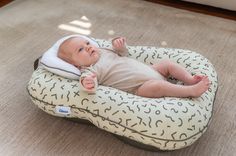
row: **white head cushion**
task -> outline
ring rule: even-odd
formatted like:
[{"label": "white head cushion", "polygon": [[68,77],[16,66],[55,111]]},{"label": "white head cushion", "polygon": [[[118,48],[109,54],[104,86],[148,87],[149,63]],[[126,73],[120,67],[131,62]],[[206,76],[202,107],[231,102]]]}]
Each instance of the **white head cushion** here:
[{"label": "white head cushion", "polygon": [[81,74],[80,70],[73,65],[68,63],[57,56],[60,45],[66,40],[72,37],[81,37],[87,40],[92,44],[95,46],[99,47],[98,43],[94,40],[86,36],[78,35],[71,35],[62,38],[56,42],[53,46],[44,53],[40,62],[44,68],[53,73],[70,79],[77,79],[79,78]]}]

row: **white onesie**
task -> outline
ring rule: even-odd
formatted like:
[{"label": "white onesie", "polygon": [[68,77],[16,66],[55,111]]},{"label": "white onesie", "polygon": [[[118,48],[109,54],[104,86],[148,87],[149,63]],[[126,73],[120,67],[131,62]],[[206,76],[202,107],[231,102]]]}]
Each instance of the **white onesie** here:
[{"label": "white onesie", "polygon": [[[97,77],[98,78],[93,80],[100,85],[112,87],[121,90],[131,93],[135,94],[138,88],[145,82],[152,79],[163,80],[165,79],[162,75],[153,69],[152,67],[145,64],[134,59],[127,57],[125,57],[127,52],[116,52],[112,50],[108,49],[100,49],[100,58],[95,64],[88,68],[85,68],[82,72],[81,79],[91,74],[95,73]],[[89,91],[84,88],[81,83],[80,85],[84,90]],[[96,85],[92,92],[96,91]],[[116,53],[123,55],[124,57],[120,56]]]}]

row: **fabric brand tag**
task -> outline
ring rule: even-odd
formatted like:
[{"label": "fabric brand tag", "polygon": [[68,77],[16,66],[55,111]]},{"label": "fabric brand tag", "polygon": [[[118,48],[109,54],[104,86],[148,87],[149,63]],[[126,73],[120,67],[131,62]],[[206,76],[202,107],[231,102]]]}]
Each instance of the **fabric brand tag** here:
[{"label": "fabric brand tag", "polygon": [[65,114],[66,115],[71,113],[71,108],[66,106],[56,106],[56,112],[60,114]]}]

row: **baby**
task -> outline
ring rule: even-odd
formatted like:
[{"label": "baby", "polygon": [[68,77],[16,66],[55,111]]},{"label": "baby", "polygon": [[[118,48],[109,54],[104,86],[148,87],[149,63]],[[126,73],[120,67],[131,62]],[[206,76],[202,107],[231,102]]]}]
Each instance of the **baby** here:
[{"label": "baby", "polygon": [[[193,76],[189,73],[181,66],[169,60],[163,60],[156,64],[149,66],[131,58],[125,57],[128,53],[126,46],[125,38],[119,37],[112,40],[113,49],[98,48],[85,39],[80,37],[71,37],[62,43],[59,48],[58,57],[75,66],[81,70],[80,85],[83,90],[89,92],[95,92],[96,90],[97,84],[116,88],[140,96],[153,98],[166,97],[200,97],[209,87],[209,80],[207,76],[197,75]],[[183,82],[186,85],[181,85],[170,83],[165,79],[170,75]]]}]

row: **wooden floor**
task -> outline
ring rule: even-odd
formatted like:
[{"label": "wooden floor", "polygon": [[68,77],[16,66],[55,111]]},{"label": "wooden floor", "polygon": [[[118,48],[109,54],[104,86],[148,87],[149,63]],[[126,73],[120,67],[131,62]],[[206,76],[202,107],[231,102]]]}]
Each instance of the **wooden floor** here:
[{"label": "wooden floor", "polygon": [[[234,156],[236,152],[236,66],[235,62],[236,54],[236,21],[174,8],[150,2],[137,0],[114,1],[100,0],[59,0],[55,1],[43,0],[14,0],[14,1],[0,8],[0,49],[1,47],[0,67],[0,155],[13,156],[52,156],[56,155],[61,156],[127,156]],[[208,58],[214,66],[219,76],[219,86],[214,107],[212,120],[207,130],[199,140],[189,147],[180,150],[167,152],[152,152],[133,147],[122,142],[109,133],[92,126],[84,124],[80,124],[56,117],[47,114],[35,106],[30,99],[26,90],[26,86],[30,78],[33,71],[33,63],[35,59],[41,55],[58,39],[63,36],[75,33],[85,34],[97,38],[109,39],[116,36],[125,36],[129,45],[144,45],[187,49],[198,52]],[[83,23],[78,26],[73,23]]]}]

